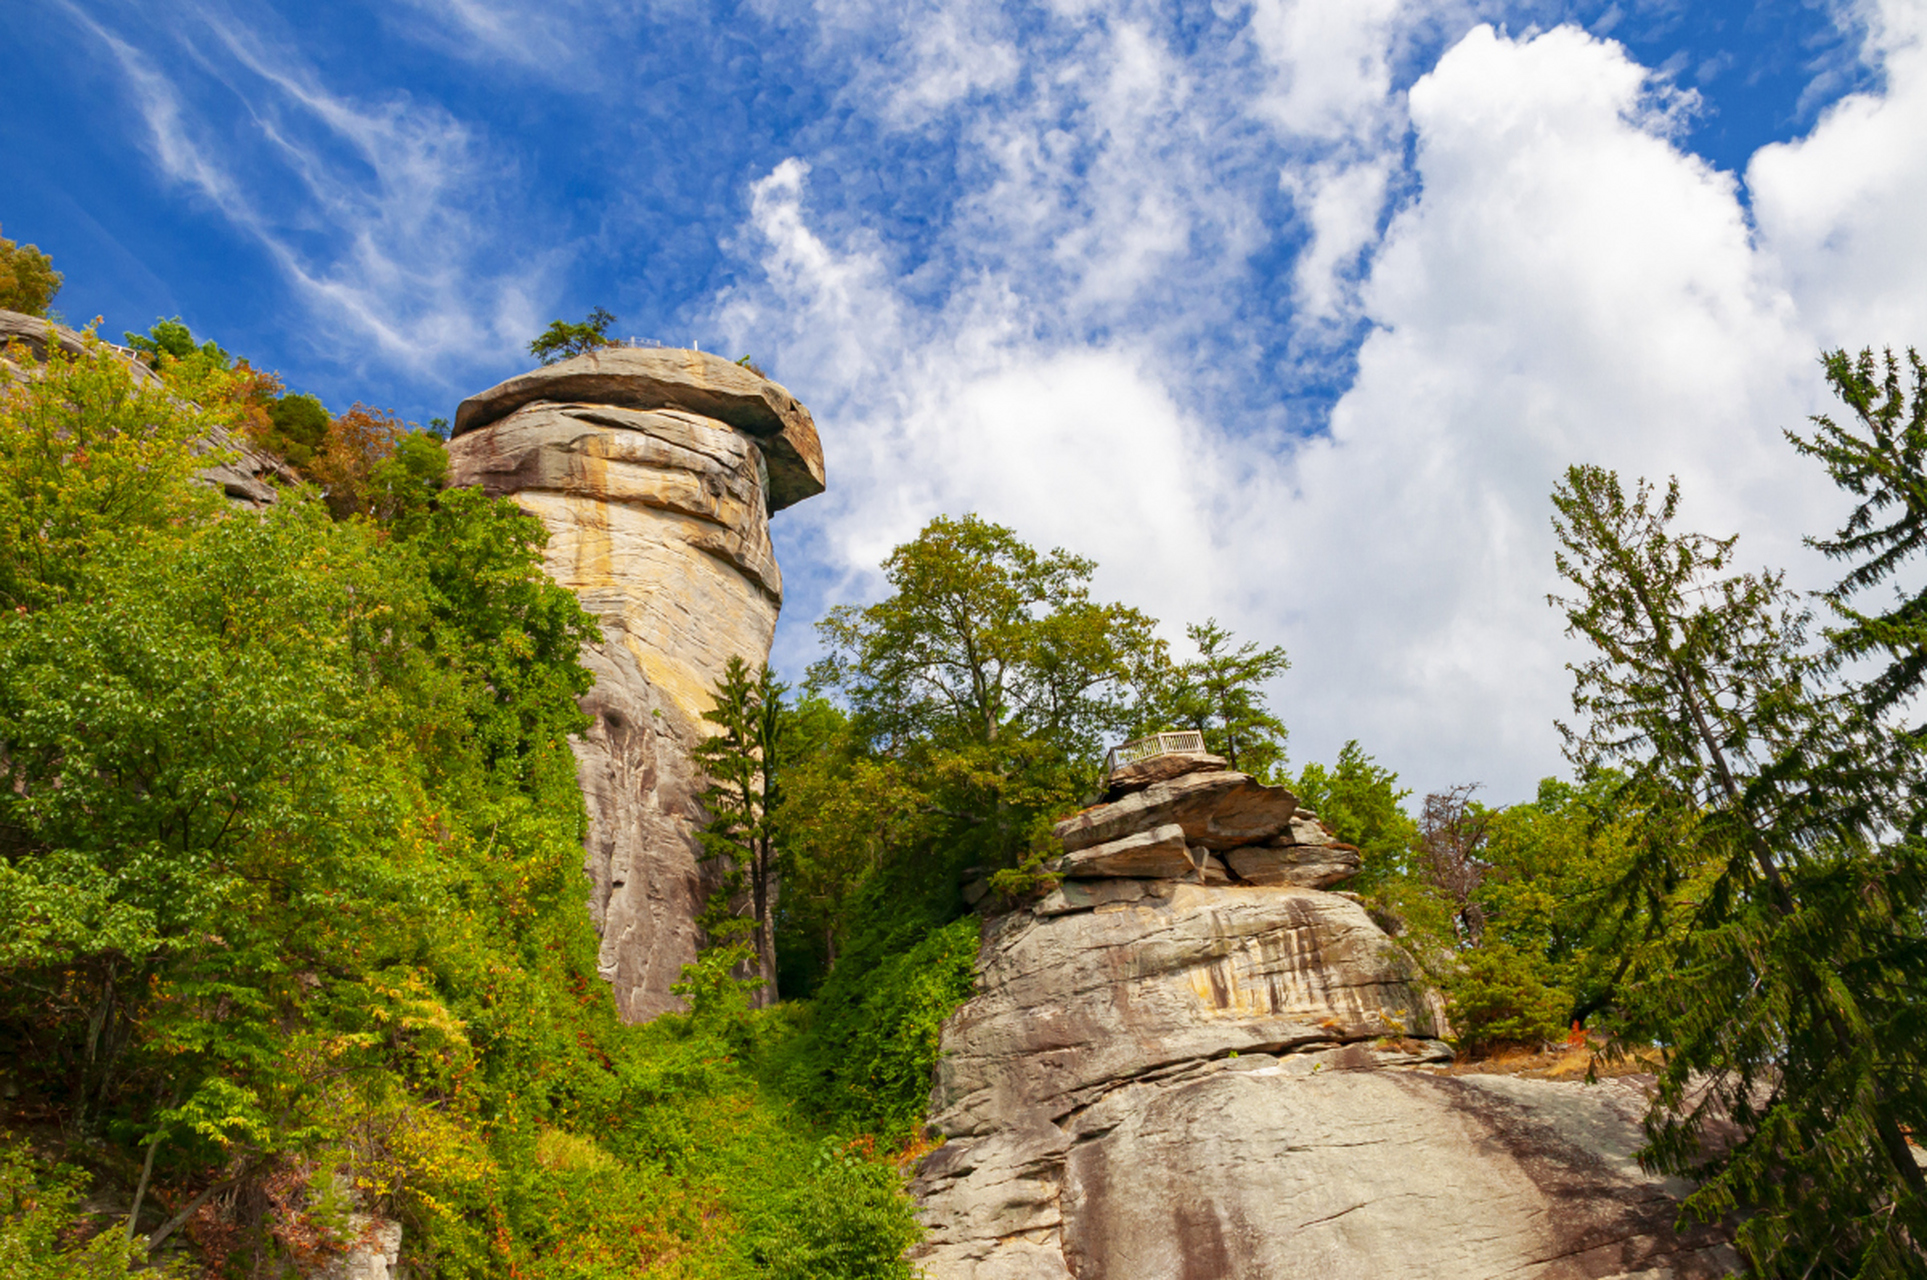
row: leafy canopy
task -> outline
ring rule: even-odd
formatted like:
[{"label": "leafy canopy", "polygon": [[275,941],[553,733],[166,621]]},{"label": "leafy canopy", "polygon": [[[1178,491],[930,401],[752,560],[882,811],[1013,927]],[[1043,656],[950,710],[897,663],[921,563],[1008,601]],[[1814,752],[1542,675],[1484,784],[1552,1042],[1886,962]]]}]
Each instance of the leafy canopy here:
[{"label": "leafy canopy", "polygon": [[300,489],[258,514],[228,508],[191,477],[195,411],[175,396],[136,402],[148,382],[95,353],[46,362],[0,399],[0,468],[13,504],[0,528],[17,549],[58,534],[61,555],[7,555],[14,606],[0,611],[0,1053],[9,1066],[9,1111],[47,1117],[91,1163],[152,1171],[142,1216],[80,1242],[72,1234],[82,1179],[0,1132],[0,1254],[25,1275],[113,1274],[184,1241],[213,1274],[323,1263],[343,1244],[339,1174],[363,1203],[404,1221],[410,1266],[430,1275],[551,1280],[663,1270],[694,1276],[806,1275],[832,1264],[851,1276],[908,1280],[900,1251],[918,1232],[894,1170],[861,1157],[812,1162],[823,1135],[763,1092],[749,1066],[786,1023],[667,1017],[646,1028],[622,1027],[601,977],[580,874],[583,808],[568,736],[582,727],[580,650],[597,632],[574,598],[543,572],[541,523],[474,490],[446,491],[386,526],[353,512],[339,521]]},{"label": "leafy canopy", "polygon": [[0,308],[35,316],[44,316],[63,283],[63,275],[54,269],[50,257],[31,244],[22,244],[0,237]]},{"label": "leafy canopy", "polygon": [[1283,764],[1287,731],[1282,721],[1270,711],[1262,687],[1288,669],[1290,665],[1282,646],[1262,647],[1255,641],[1232,647],[1233,634],[1210,618],[1204,624],[1188,624],[1187,636],[1198,649],[1198,657],[1170,668],[1151,704],[1158,728],[1181,726],[1202,733],[1208,751],[1225,757],[1230,766],[1265,780]]}]

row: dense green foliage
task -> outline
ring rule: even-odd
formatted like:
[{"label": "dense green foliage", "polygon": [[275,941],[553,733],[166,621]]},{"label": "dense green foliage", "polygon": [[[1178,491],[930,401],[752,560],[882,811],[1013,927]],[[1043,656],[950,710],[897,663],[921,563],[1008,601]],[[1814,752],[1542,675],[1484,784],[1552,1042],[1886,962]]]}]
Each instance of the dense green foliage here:
[{"label": "dense green foliage", "polygon": [[[1741,1248],[1762,1274],[1912,1275],[1927,1231],[1927,1184],[1904,1136],[1927,1131],[1927,936],[1927,849],[1920,843],[1919,770],[1913,735],[1894,732],[1880,714],[1911,686],[1920,636],[1908,626],[1911,601],[1881,620],[1852,614],[1845,597],[1896,572],[1919,543],[1907,528],[1870,531],[1873,513],[1892,499],[1894,482],[1919,463],[1898,378],[1884,406],[1864,396],[1872,362],[1834,354],[1826,366],[1861,422],[1845,430],[1825,421],[1814,445],[1845,486],[1871,499],[1828,547],[1856,567],[1835,597],[1847,619],[1831,653],[1807,645],[1807,615],[1776,574],[1732,571],[1733,540],[1673,531],[1678,489],[1625,491],[1611,472],[1575,466],[1554,496],[1567,622],[1597,653],[1578,669],[1574,704],[1586,723],[1569,733],[1570,753],[1583,768],[1620,765],[1643,828],[1611,898],[1647,937],[1671,941],[1635,951],[1618,993],[1618,1025],[1627,1042],[1662,1044],[1668,1056],[1648,1128],[1652,1163],[1702,1180],[1687,1207],[1706,1218],[1742,1210]],[[1828,671],[1871,649],[1891,652],[1896,664],[1869,686],[1828,680]],[[1739,1136],[1708,1148],[1708,1134],[1730,1120]]]},{"label": "dense green foliage", "polygon": [[22,244],[0,237],[0,308],[35,316],[44,316],[63,283],[62,274],[54,269],[50,257],[31,244]]},{"label": "dense green foliage", "polygon": [[795,1037],[783,1020],[749,1013],[725,970],[691,1015],[625,1028],[595,970],[595,937],[580,903],[581,801],[568,742],[588,678],[576,655],[594,624],[540,569],[540,523],[468,489],[340,517],[296,491],[261,515],[231,510],[192,479],[204,414],[142,388],[116,358],[99,348],[0,390],[0,536],[10,539],[0,662],[0,1044],[15,1134],[0,1138],[0,1250],[46,1260],[49,1232],[66,1230],[82,1175],[56,1167],[57,1152],[83,1153],[97,1192],[124,1216],[47,1265],[117,1274],[116,1240],[190,1247],[209,1274],[269,1274],[337,1247],[346,1195],[402,1218],[417,1272],[442,1276],[813,1275],[828,1257],[848,1276],[907,1277],[898,1254],[915,1232],[895,1175],[791,1112],[758,1082],[756,1063]]},{"label": "dense green foliage", "polygon": [[773,997],[776,974],[774,903],[779,878],[776,831],[784,724],[784,687],[766,663],[753,679],[745,662],[732,654],[716,690],[715,705],[703,715],[717,730],[694,750],[709,780],[701,798],[710,818],[700,835],[706,857],[720,862],[725,872],[701,923],[710,937],[746,935],[750,962],[763,999]]},{"label": "dense green foliage", "polygon": [[1284,763],[1287,728],[1267,707],[1263,687],[1290,667],[1283,647],[1262,647],[1253,641],[1232,648],[1232,633],[1210,618],[1205,623],[1188,625],[1186,634],[1199,651],[1195,659],[1174,665],[1137,717],[1147,728],[1180,727],[1192,729],[1203,735],[1207,751],[1223,756],[1231,767],[1267,780]]}]

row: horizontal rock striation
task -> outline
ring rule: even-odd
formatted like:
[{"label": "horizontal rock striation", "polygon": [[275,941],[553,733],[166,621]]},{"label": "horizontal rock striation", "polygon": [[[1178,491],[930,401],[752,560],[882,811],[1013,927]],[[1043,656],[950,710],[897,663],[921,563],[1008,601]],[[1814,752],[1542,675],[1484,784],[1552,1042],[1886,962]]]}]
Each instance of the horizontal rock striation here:
[{"label": "horizontal rock striation", "polygon": [[809,413],[784,389],[732,363],[694,351],[614,348],[521,375],[462,403],[450,445],[451,481],[510,496],[549,529],[546,568],[602,622],[603,642],[583,652],[597,683],[582,701],[593,722],[574,746],[590,821],[585,851],[593,918],[601,934],[600,966],[626,1019],[639,1021],[682,1005],[670,989],[699,943],[694,919],[716,876],[700,859],[701,777],[690,751],[707,733],[701,717],[729,658],[738,654],[753,666],[767,658],[783,588],[768,533],[769,512],[823,489],[822,455]]},{"label": "horizontal rock striation", "polygon": [[1450,1056],[1441,1000],[1355,897],[1319,889],[1358,870],[1359,851],[1338,841],[1284,789],[1263,787],[1206,756],[1114,776],[1110,800],[1060,824],[1062,882],[1037,902],[986,921],[975,995],[945,1023],[930,1122],[945,1141],[921,1163],[913,1185],[930,1236],[913,1252],[931,1280],[1270,1280],[1299,1275],[1674,1279],[1722,1276],[1736,1261],[1715,1232],[1683,1236],[1671,1229],[1683,1188],[1645,1175],[1632,1160],[1646,1098],[1639,1081],[1587,1086],[1434,1073]]}]

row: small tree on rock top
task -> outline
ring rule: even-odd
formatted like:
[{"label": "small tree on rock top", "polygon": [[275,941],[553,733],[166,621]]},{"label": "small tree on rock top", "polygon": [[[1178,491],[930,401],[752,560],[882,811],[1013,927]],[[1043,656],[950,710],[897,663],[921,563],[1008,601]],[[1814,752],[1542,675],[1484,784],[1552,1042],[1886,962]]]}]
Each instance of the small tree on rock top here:
[{"label": "small tree on rock top", "polygon": [[530,343],[529,350],[545,366],[607,346],[618,345],[618,341],[608,336],[607,331],[617,318],[604,308],[595,307],[582,323],[570,323],[559,319],[552,321],[547,330]]}]

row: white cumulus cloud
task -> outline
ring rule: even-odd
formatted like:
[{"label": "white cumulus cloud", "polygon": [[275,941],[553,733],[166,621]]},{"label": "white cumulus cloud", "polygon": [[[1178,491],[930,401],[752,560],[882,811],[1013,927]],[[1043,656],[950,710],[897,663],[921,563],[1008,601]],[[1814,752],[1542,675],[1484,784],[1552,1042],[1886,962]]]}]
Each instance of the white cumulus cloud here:
[{"label": "white cumulus cloud", "polygon": [[[804,571],[790,616],[877,589],[870,566],[933,513],[973,510],[1100,559],[1102,587],[1175,623],[1214,614],[1246,635],[1287,645],[1296,665],[1276,688],[1299,759],[1328,758],[1352,736],[1422,789],[1481,780],[1503,801],[1562,768],[1553,720],[1567,711],[1569,643],[1544,596],[1553,589],[1548,494],[1567,464],[1585,461],[1685,485],[1689,521],[1712,532],[1740,531],[1745,562],[1790,564],[1806,586],[1825,580],[1798,540],[1837,518],[1838,499],[1779,434],[1824,405],[1815,357],[1823,343],[1907,342],[1919,325],[1923,100],[1927,83],[1914,11],[1897,5],[1869,27],[1883,87],[1837,104],[1800,143],[1763,150],[1742,182],[1682,149],[1678,122],[1692,101],[1613,43],[1572,27],[1510,35],[1444,7],[1261,5],[1224,45],[1181,49],[1131,12],[1060,11],[1048,71],[1036,62],[962,124],[967,187],[933,254],[953,268],[933,305],[929,277],[899,277],[892,249],[845,210],[813,208],[806,165],[789,163],[762,180],[739,250],[765,270],[718,303],[733,341],[774,355],[823,425],[832,491],[778,519],[788,565]],[[1349,385],[1323,426],[1231,390],[1302,377],[1318,342],[1269,355],[1245,344],[1235,316],[1274,303],[1298,336],[1357,320],[1369,324]],[[1297,261],[1263,299],[1247,259],[1276,236],[1280,187],[1299,221]],[[1419,33],[1453,21],[1465,32],[1405,95],[1389,69]],[[792,662],[809,649],[795,621],[782,641]]]}]

